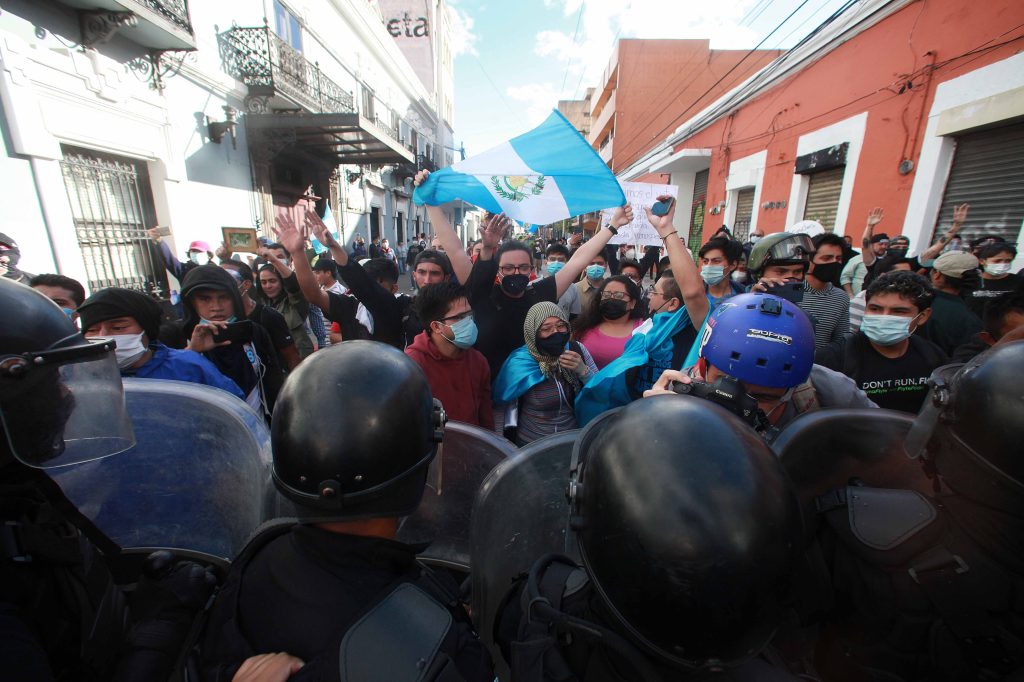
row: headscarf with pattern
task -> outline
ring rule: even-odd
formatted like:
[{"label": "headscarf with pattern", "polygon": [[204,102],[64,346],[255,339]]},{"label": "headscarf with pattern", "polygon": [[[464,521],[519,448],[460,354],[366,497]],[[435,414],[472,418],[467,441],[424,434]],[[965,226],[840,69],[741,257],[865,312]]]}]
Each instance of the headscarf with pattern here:
[{"label": "headscarf with pattern", "polygon": [[563,321],[569,328],[570,335],[573,330],[566,314],[556,303],[545,301],[533,305],[527,313],[524,324],[524,336],[525,344],[530,354],[538,363],[542,374],[548,378],[560,378],[577,392],[582,388],[582,383],[578,375],[574,372],[561,366],[557,357],[543,355],[537,347],[537,334],[546,319],[550,317],[555,317]]}]

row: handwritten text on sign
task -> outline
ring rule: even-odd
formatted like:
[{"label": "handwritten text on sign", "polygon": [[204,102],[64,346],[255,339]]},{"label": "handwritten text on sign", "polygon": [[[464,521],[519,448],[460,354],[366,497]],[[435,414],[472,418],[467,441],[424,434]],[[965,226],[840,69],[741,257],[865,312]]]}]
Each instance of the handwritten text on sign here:
[{"label": "handwritten text on sign", "polygon": [[[671,185],[626,182],[622,182],[621,185],[626,197],[632,208],[634,217],[632,222],[620,229],[618,234],[611,239],[609,243],[614,244],[647,245],[661,245],[662,241],[657,232],[647,219],[644,208],[649,208],[657,201],[657,197],[663,195],[678,196],[678,186]],[[611,219],[614,209],[607,209],[602,212],[601,223],[603,227],[610,224]]]}]

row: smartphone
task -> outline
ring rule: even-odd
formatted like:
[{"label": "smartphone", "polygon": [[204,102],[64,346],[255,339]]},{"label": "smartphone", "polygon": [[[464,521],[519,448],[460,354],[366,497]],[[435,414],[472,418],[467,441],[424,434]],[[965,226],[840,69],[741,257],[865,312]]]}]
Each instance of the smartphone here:
[{"label": "smartphone", "polygon": [[666,216],[671,209],[674,203],[675,199],[670,199],[667,201],[659,201],[654,203],[651,209],[652,213],[657,216]]},{"label": "smartphone", "polygon": [[253,328],[251,320],[243,320],[234,322],[228,323],[226,328],[220,329],[218,333],[214,335],[213,340],[217,343],[221,343],[225,341],[230,341],[234,343],[246,343],[252,341],[253,335]]},{"label": "smartphone", "polygon": [[767,287],[766,293],[785,299],[795,304],[799,304],[804,299],[804,282],[800,281],[796,281],[774,286]]}]

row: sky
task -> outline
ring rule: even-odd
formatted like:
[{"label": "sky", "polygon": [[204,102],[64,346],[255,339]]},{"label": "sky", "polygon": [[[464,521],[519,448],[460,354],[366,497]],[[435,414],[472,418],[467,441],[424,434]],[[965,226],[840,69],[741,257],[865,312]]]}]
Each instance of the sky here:
[{"label": "sky", "polygon": [[751,49],[767,37],[762,49],[790,48],[842,5],[845,0],[447,0],[452,19],[455,80],[455,140],[464,142],[469,157],[535,127],[549,115],[559,99],[580,99],[587,88],[599,85],[617,38],[710,38],[712,49]]}]

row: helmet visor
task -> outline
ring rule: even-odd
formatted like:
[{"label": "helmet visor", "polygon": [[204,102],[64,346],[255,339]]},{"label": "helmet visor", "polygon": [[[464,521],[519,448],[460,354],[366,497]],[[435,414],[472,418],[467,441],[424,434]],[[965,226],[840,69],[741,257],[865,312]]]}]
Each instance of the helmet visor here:
[{"label": "helmet visor", "polygon": [[125,451],[135,444],[134,433],[126,410],[124,393],[114,352],[107,352],[79,361],[56,366],[44,366],[34,369],[34,386],[16,398],[0,404],[0,418],[10,447],[15,457],[24,464],[37,468],[53,468],[95,460]]},{"label": "helmet visor", "polygon": [[805,234],[797,234],[773,244],[769,252],[768,262],[795,261],[810,261],[816,250],[810,237]]}]

